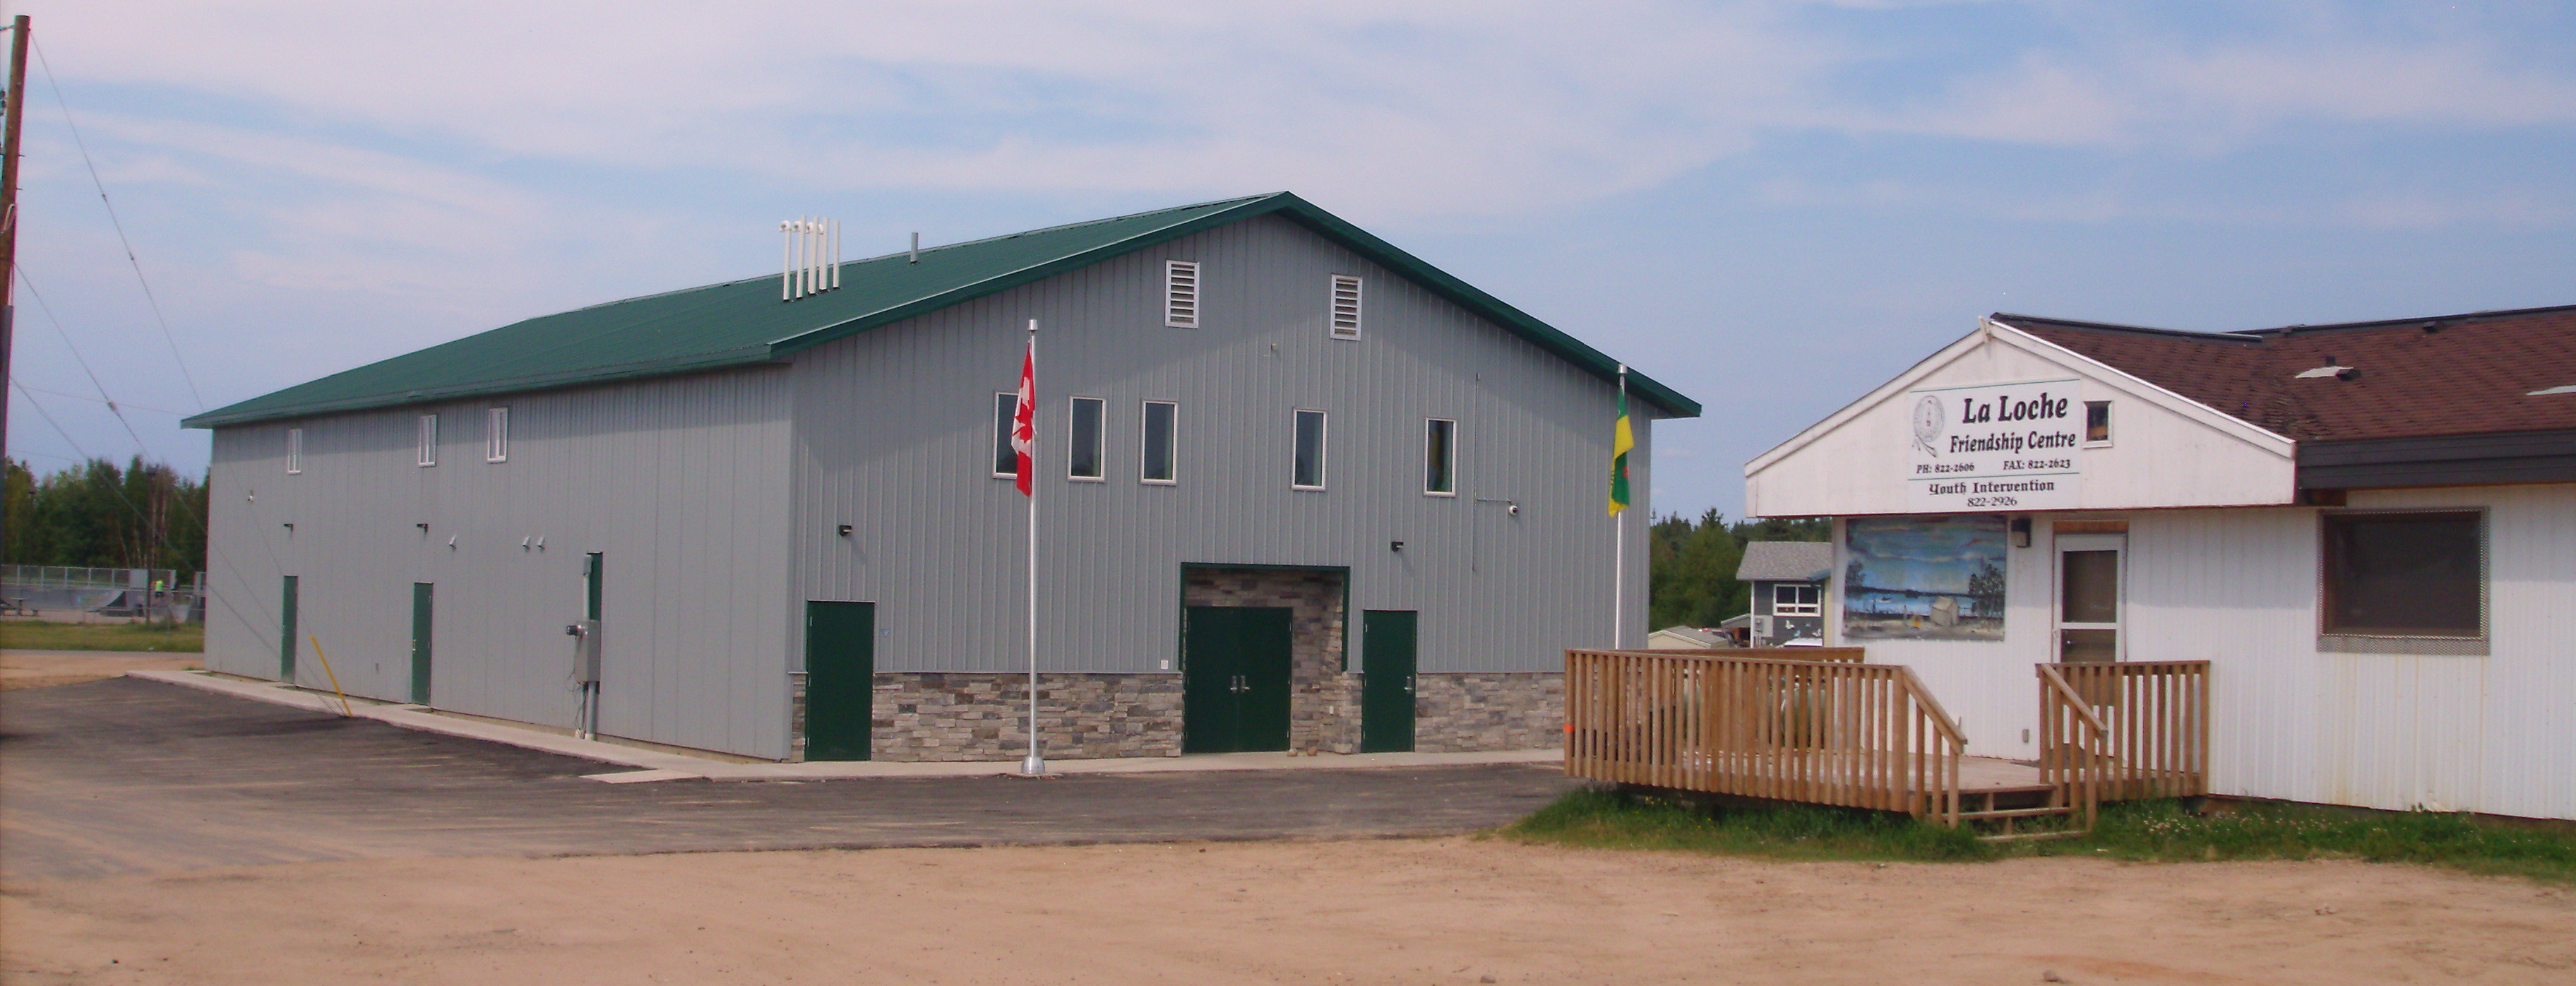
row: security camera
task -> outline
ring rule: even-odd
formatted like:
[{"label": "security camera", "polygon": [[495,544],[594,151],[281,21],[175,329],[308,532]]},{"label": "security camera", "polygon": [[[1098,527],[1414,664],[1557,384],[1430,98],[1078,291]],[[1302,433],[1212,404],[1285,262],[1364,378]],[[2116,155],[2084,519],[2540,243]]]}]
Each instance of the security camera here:
[{"label": "security camera", "polygon": [[1518,504],[1514,503],[1507,505],[1507,515],[1516,516],[1520,513],[1520,508]]}]

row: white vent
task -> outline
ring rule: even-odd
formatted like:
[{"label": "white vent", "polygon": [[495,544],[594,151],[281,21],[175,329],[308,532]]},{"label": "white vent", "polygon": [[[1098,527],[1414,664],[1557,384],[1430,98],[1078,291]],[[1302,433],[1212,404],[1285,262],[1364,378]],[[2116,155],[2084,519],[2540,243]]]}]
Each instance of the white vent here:
[{"label": "white vent", "polygon": [[1362,281],[1359,277],[1344,275],[1333,275],[1331,279],[1330,333],[1334,338],[1355,339],[1361,336],[1362,304]]},{"label": "white vent", "polygon": [[840,224],[836,221],[812,217],[780,222],[783,242],[782,301],[789,301],[840,287]]},{"label": "white vent", "polygon": [[1166,263],[1166,327],[1197,328],[1199,324],[1199,292],[1200,272],[1198,262],[1173,260]]}]

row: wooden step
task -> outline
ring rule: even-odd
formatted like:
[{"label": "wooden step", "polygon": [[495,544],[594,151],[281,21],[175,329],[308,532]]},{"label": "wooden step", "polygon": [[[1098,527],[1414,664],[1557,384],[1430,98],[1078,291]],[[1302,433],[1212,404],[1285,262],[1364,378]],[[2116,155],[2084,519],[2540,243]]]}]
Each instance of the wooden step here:
[{"label": "wooden step", "polygon": [[1964,820],[1998,819],[2072,814],[2076,809],[2068,806],[2055,806],[2035,808],[1987,810],[1979,811],[1961,811],[1958,817]]},{"label": "wooden step", "polygon": [[2068,838],[2078,837],[2088,833],[2081,831],[2056,831],[2048,832],[2012,833],[1978,836],[1979,841],[2000,842]]}]

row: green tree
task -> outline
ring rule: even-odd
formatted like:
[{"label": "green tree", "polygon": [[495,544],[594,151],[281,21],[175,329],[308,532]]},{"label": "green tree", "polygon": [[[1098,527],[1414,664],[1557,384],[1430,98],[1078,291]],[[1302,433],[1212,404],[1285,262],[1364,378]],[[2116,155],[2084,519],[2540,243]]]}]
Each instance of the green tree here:
[{"label": "green tree", "polygon": [[183,478],[167,465],[144,462],[138,455],[122,468],[106,459],[93,459],[38,478],[23,462],[8,461],[0,492],[6,499],[6,530],[0,533],[0,560],[15,564],[126,568],[157,568],[192,572],[204,570],[207,488],[203,480]]}]

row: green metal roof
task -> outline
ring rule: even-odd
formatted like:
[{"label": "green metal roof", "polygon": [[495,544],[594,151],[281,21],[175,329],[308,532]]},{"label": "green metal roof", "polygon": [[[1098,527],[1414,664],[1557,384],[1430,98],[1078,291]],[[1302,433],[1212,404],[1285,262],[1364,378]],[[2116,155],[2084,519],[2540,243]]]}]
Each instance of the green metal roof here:
[{"label": "green metal roof", "polygon": [[[1275,213],[1375,261],[1609,381],[1617,363],[1596,350],[1287,192],[1186,206],[925,249],[914,264],[902,253],[842,264],[842,287],[791,302],[780,301],[777,275],[641,297],[536,318],[332,375],[191,417],[182,424],[203,428],[770,363],[790,353],[1216,227]],[[1674,416],[1696,417],[1700,404],[1631,369],[1630,389]]]}]

